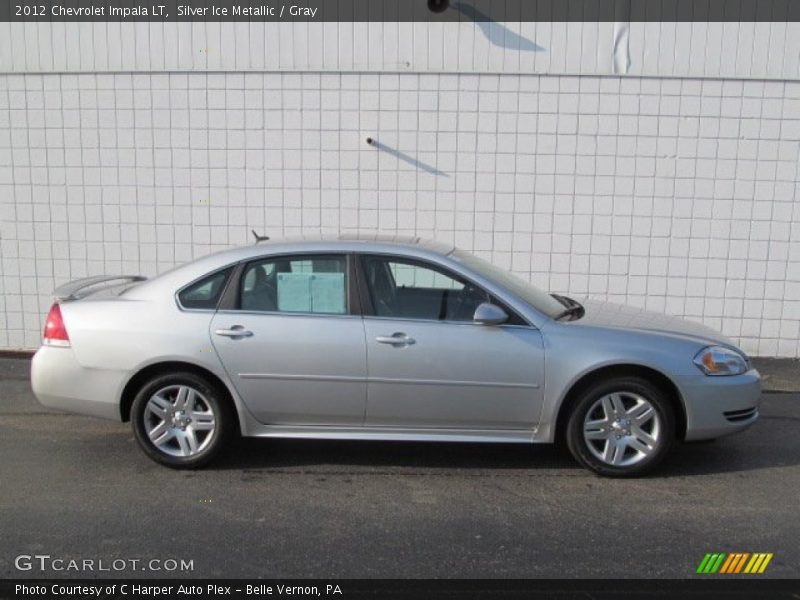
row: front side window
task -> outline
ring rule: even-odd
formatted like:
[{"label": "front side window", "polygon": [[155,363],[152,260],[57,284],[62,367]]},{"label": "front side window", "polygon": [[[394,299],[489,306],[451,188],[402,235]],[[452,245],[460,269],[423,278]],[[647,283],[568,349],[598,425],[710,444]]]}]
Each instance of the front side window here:
[{"label": "front side window", "polygon": [[250,311],[298,313],[347,314],[347,262],[344,256],[327,256],[314,256],[283,257],[263,259],[248,264],[243,273],[240,285],[240,309]]},{"label": "front side window", "polygon": [[232,269],[229,268],[222,271],[216,272],[190,285],[180,292],[178,296],[181,306],[187,309],[196,309],[211,310],[215,309],[221,296]]},{"label": "front side window", "polygon": [[453,274],[427,264],[399,258],[376,256],[365,256],[363,264],[375,316],[431,320],[462,321],[472,321],[475,310],[479,304],[491,300],[485,291]]},{"label": "front side window", "polygon": [[470,253],[457,249],[449,256],[479,275],[489,280],[510,292],[547,316],[554,318],[564,311],[565,305],[550,294],[534,286],[529,282],[516,275],[502,269]]}]

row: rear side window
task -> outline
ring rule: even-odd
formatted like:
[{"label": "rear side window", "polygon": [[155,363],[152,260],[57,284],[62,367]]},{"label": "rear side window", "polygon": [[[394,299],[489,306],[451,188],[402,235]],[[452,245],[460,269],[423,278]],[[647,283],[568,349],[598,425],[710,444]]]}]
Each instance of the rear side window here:
[{"label": "rear side window", "polygon": [[347,264],[345,255],[322,255],[315,256],[279,257],[256,261],[247,266],[241,279],[240,298],[240,309],[249,311],[293,313],[347,314]]},{"label": "rear side window", "polygon": [[231,272],[233,268],[229,268],[222,271],[216,272],[192,284],[180,292],[178,296],[181,306],[187,309],[203,309],[212,310],[216,308]]}]

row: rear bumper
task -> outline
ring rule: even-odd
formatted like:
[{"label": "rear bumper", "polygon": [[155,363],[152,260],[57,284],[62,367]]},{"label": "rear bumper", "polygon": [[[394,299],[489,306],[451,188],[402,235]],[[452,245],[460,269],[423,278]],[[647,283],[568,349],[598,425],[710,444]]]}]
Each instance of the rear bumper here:
[{"label": "rear bumper", "polygon": [[121,421],[119,405],[119,396],[127,374],[123,371],[84,368],[79,364],[72,349],[68,347],[42,346],[33,357],[31,371],[31,384],[34,395],[42,405],[63,411]]},{"label": "rear bumper", "polygon": [[753,424],[758,418],[761,393],[761,384],[759,372],[753,369],[741,375],[726,377],[704,377],[695,384],[684,386],[682,391],[684,395],[687,414],[687,430],[685,440],[690,441],[717,438],[744,430]]}]

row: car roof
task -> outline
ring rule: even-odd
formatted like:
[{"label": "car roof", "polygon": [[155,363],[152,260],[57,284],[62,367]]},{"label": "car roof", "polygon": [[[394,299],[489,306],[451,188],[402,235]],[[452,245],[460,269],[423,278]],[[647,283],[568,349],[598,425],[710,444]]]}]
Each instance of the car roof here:
[{"label": "car roof", "polygon": [[219,258],[229,258],[233,260],[243,260],[251,257],[292,252],[379,252],[394,251],[403,249],[410,250],[412,254],[437,254],[446,257],[456,249],[452,244],[446,244],[413,236],[357,233],[336,235],[315,234],[272,239],[248,245],[231,248],[210,255]]},{"label": "car roof", "polygon": [[126,291],[126,297],[133,298],[147,295],[154,287],[166,286],[175,289],[231,264],[264,256],[300,253],[335,253],[340,252],[395,253],[413,258],[431,258],[447,256],[455,250],[454,246],[426,240],[412,236],[390,236],[378,234],[345,234],[336,236],[318,235],[308,235],[263,241],[248,245],[229,248],[198,258],[162,273]]}]

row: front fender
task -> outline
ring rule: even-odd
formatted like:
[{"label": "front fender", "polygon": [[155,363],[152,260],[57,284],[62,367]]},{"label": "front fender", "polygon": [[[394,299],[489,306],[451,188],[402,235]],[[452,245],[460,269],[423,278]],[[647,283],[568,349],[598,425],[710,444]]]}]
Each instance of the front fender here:
[{"label": "front fender", "polygon": [[572,390],[586,377],[597,371],[613,367],[626,367],[651,370],[668,380],[676,388],[684,413],[688,413],[685,398],[685,386],[700,374],[692,363],[692,358],[703,345],[686,339],[649,333],[588,327],[570,327],[566,324],[555,323],[541,331],[545,340],[546,363],[545,368],[545,388],[541,420],[534,436],[535,442],[551,442],[555,440],[557,422],[562,407]]}]

